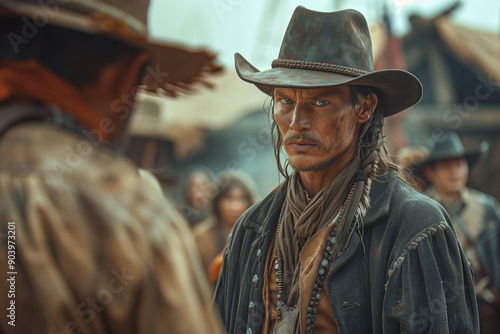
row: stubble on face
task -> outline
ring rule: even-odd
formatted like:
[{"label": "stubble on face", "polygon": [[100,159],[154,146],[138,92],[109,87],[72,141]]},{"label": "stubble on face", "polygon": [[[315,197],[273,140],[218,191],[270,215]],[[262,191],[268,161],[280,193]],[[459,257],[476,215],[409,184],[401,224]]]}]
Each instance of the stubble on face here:
[{"label": "stubble on face", "polygon": [[[295,170],[299,172],[311,172],[323,170],[329,166],[333,164],[338,160],[340,155],[344,154],[347,149],[346,149],[333,157],[329,158],[325,156],[325,160],[315,163],[305,164],[307,163],[300,164],[300,160],[296,163],[292,158],[292,161],[289,160],[291,167]],[[324,148],[325,153],[331,152],[333,145]]]}]

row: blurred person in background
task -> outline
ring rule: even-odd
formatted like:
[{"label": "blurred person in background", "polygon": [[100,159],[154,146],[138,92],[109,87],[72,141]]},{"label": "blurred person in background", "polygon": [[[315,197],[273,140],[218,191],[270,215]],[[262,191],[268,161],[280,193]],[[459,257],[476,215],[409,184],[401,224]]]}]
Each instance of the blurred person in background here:
[{"label": "blurred person in background", "polygon": [[209,209],[210,200],[216,191],[214,182],[212,176],[213,173],[206,167],[196,167],[188,172],[185,180],[183,183],[183,199],[178,206],[180,210],[188,222],[191,228],[193,228],[198,224],[209,217],[210,212]]},{"label": "blurred person in background", "polygon": [[426,192],[429,196],[439,202],[448,212],[453,223],[457,236],[474,271],[476,284],[476,293],[480,313],[481,333],[500,333],[500,218],[500,208],[496,199],[479,191],[466,186],[469,175],[469,170],[487,150],[488,146],[485,141],[478,147],[466,152],[457,133],[451,131],[445,133],[440,140],[435,142],[434,147],[429,156],[421,166],[430,185]]},{"label": "blurred person in background", "polygon": [[[0,281],[0,309],[9,311],[0,318],[0,333],[83,333],[88,334],[121,333],[217,333],[221,331],[219,320],[210,308],[209,286],[196,254],[194,241],[186,222],[171,203],[164,199],[151,175],[143,178],[137,167],[118,149],[124,139],[137,91],[141,88],[175,95],[179,85],[184,90],[200,78],[218,69],[211,54],[204,51],[193,52],[150,41],[146,28],[148,1],[131,0],[59,1],[0,0],[0,231],[5,237],[0,248],[0,267],[6,269],[8,255],[14,258],[9,264],[9,271],[17,273]],[[16,249],[7,251],[7,239]]]},{"label": "blurred person in background", "polygon": [[[398,176],[399,167],[392,162],[383,138],[384,118],[402,111],[418,102],[422,95],[422,87],[418,79],[406,71],[393,69],[374,71],[371,37],[363,14],[351,9],[325,13],[309,10],[301,6],[294,12],[284,36],[278,58],[272,62],[272,69],[260,71],[236,53],[236,70],[240,77],[271,96],[272,136],[278,168],[286,180],[265,198],[246,211],[236,224],[229,238],[215,292],[215,303],[219,307],[227,333],[417,333],[477,333],[479,327],[472,274],[469,264],[459,245],[444,209],[434,201],[413,189]],[[287,158],[283,165],[280,161],[285,152]]]},{"label": "blurred person in background", "polygon": [[211,217],[197,225],[193,230],[198,250],[198,252],[211,283],[215,283],[218,275],[217,268],[217,264],[212,270],[212,264],[214,260],[225,248],[227,240],[236,222],[240,217],[255,201],[255,185],[253,181],[247,174],[242,171],[225,171],[219,178],[216,183],[216,194],[211,200],[211,209],[212,213]]}]

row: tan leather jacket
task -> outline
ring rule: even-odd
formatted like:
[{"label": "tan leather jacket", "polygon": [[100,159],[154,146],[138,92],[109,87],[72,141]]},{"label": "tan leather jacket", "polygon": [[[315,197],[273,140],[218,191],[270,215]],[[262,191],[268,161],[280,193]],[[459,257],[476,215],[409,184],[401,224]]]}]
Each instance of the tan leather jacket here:
[{"label": "tan leather jacket", "polygon": [[[7,293],[12,285],[4,279],[0,280],[0,309],[4,310],[0,322],[0,332],[9,333],[181,333],[221,333],[218,320],[210,309],[210,291],[197,257],[193,240],[186,223],[171,203],[162,196],[151,182],[140,177],[137,167],[125,157],[76,133],[39,122],[27,122],[13,127],[0,138],[0,266],[5,276],[7,261],[8,222],[15,222],[15,265],[11,271],[15,273],[15,298],[10,298]],[[4,314],[12,299],[15,303],[15,327],[7,324],[11,319]]]}]

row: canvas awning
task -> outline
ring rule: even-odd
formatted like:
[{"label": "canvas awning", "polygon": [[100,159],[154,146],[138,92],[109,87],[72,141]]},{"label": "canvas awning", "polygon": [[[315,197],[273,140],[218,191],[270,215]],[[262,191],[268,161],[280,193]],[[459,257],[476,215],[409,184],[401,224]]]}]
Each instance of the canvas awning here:
[{"label": "canvas awning", "polygon": [[491,32],[473,30],[463,26],[452,23],[447,16],[443,16],[435,21],[436,28],[440,36],[464,62],[474,63],[482,69],[486,74],[491,75],[493,80],[500,85],[500,68],[499,64],[500,54],[500,34]]}]

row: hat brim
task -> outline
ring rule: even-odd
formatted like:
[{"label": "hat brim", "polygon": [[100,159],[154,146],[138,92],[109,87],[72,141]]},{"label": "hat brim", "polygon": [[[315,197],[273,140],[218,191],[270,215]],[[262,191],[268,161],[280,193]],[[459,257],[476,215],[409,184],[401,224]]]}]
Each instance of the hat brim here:
[{"label": "hat brim", "polygon": [[[116,39],[139,49],[148,52],[151,56],[151,67],[150,80],[144,80],[144,88],[149,91],[154,92],[160,91],[174,97],[180,92],[190,92],[195,84],[200,83],[206,86],[211,86],[205,79],[210,75],[223,69],[215,61],[216,55],[205,50],[192,50],[172,44],[152,40],[146,35],[139,35],[128,32],[121,28],[119,23],[111,29],[95,19],[95,13],[89,12],[77,12],[65,6],[62,2],[54,15],[46,15],[48,24],[78,31],[90,34],[103,35]],[[0,3],[0,17],[31,17],[38,13],[43,12],[37,4],[23,4],[10,1]]]},{"label": "hat brim", "polygon": [[355,77],[335,73],[312,70],[289,68],[276,68],[264,71],[260,71],[251,64],[242,56],[238,52],[235,55],[235,63],[236,71],[241,79],[248,82],[256,85],[260,90],[269,95],[273,94],[274,88],[279,87],[301,88],[305,89],[310,88],[315,88],[332,87],[342,85],[359,85],[377,87],[384,95],[384,117],[390,116],[406,109],[419,102],[422,96],[422,86],[419,80],[413,75],[407,71],[395,69],[375,71],[368,74]]},{"label": "hat brim", "polygon": [[145,80],[145,89],[149,91],[156,92],[159,88],[169,95],[175,96],[180,92],[195,92],[195,84],[201,84],[211,88],[211,84],[206,79],[211,75],[222,70],[222,67],[215,62],[216,55],[207,51],[201,50],[189,50],[171,45],[161,44],[149,40],[143,42],[143,48],[152,55],[150,63],[152,71],[162,72],[156,76],[156,80]]},{"label": "hat brim", "polygon": [[469,168],[473,167],[475,163],[479,161],[489,150],[489,145],[487,141],[483,141],[480,145],[475,148],[460,154],[452,153],[439,155],[441,156],[430,157],[423,161],[419,163],[413,164],[407,167],[412,171],[414,176],[428,183],[428,181],[425,175],[425,168],[436,162],[448,159],[461,158],[465,158],[468,164]]},{"label": "hat brim", "polygon": [[470,168],[483,156],[487,153],[489,149],[489,145],[487,141],[482,141],[478,146],[465,152],[462,154],[451,153],[447,154],[442,154],[438,156],[430,156],[429,158],[422,162],[422,166],[428,165],[438,161],[449,159],[460,158],[466,158]]}]

